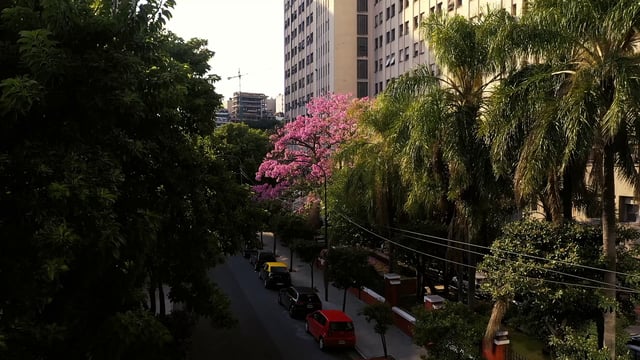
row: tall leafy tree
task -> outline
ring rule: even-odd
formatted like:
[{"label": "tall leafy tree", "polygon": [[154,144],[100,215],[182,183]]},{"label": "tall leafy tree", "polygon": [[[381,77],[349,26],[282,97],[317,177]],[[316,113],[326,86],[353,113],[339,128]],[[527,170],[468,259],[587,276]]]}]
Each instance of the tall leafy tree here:
[{"label": "tall leafy tree", "polygon": [[221,100],[212,84],[218,77],[206,75],[212,52],[206,49],[206,41],[196,39],[185,41],[163,29],[174,1],[19,1],[0,1],[0,232],[0,320],[1,358],[64,358],[69,359],[176,358],[175,332],[146,308],[154,307],[156,290],[168,284],[172,301],[184,303],[186,310],[209,317],[220,324],[229,323],[226,298],[211,284],[206,271],[220,261],[224,253],[234,252],[242,235],[238,215],[249,202],[249,192],[230,180],[232,176],[214,156],[209,137],[214,127],[212,117]]},{"label": "tall leafy tree", "polygon": [[[505,206],[510,187],[500,178],[494,177],[488,145],[479,134],[480,125],[491,87],[513,63],[511,57],[502,48],[493,46],[492,37],[496,30],[508,25],[514,20],[503,11],[495,11],[480,19],[469,20],[459,16],[447,17],[431,16],[423,25],[424,34],[434,53],[442,74],[435,73],[427,67],[421,67],[402,77],[385,91],[396,101],[408,101],[409,105],[401,117],[396,130],[398,142],[402,143],[401,170],[409,185],[409,207],[413,203],[425,203],[438,204],[445,216],[444,221],[449,225],[449,239],[479,244],[487,242],[494,224],[490,215]],[[472,271],[469,276],[469,302],[473,302],[475,282],[475,277]],[[449,256],[459,262],[463,262],[464,252],[452,249]],[[468,264],[474,267],[476,260],[472,252],[468,252]],[[460,273],[458,277],[461,286],[463,277]]]},{"label": "tall leafy tree", "polygon": [[[404,208],[407,192],[400,175],[399,154],[400,150],[394,140],[393,129],[398,112],[402,111],[402,103],[392,101],[382,94],[358,119],[357,133],[351,140],[343,145],[336,159],[344,166],[337,170],[343,178],[334,191],[339,192],[342,206],[350,212],[356,210],[364,215],[366,223],[373,224],[378,233],[384,234],[388,238],[393,238],[392,228],[398,226],[398,221],[407,215]],[[395,270],[395,258],[392,244],[387,241],[391,273]]]},{"label": "tall leafy tree", "polygon": [[[541,131],[531,131],[525,140],[531,144],[529,153],[537,153],[557,170],[553,173],[549,167],[542,168],[543,173],[557,177],[576,160],[591,167],[597,195],[600,199],[603,234],[603,254],[607,262],[606,282],[610,285],[605,293],[609,301],[602,306],[604,321],[604,345],[609,349],[611,358],[615,358],[615,331],[616,314],[615,307],[616,263],[615,173],[637,188],[639,183],[633,156],[637,150],[639,81],[637,48],[640,37],[637,29],[640,21],[640,4],[631,0],[606,1],[601,0],[564,1],[560,0],[543,0],[533,2],[513,38],[517,38],[521,57],[543,61],[547,70],[540,75],[553,78],[559,102],[556,106],[536,108],[547,112],[547,116],[534,116],[529,128],[545,130],[555,127],[552,133],[561,139],[562,148],[547,151],[548,139],[536,142],[536,137],[541,138]],[[533,173],[540,169],[538,160],[521,164],[524,172]],[[582,176],[587,169],[576,166],[574,172]],[[536,91],[532,98],[544,100]],[[590,158],[592,162],[587,163],[584,158]]]}]

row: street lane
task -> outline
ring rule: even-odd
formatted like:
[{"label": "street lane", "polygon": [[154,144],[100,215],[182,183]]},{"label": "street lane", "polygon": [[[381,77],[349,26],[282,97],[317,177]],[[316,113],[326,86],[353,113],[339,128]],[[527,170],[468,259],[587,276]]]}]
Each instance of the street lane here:
[{"label": "street lane", "polygon": [[210,276],[231,299],[231,310],[238,320],[237,326],[232,329],[213,329],[205,319],[198,323],[192,339],[192,360],[219,359],[259,359],[272,360],[281,359],[286,360],[311,359],[315,360],[336,359],[351,359],[352,352],[337,351],[321,352],[317,344],[304,330],[304,321],[300,319],[291,319],[285,309],[277,303],[277,291],[264,288],[263,284],[250,266],[247,259],[240,256],[228,257],[226,263],[218,266],[210,272]]}]

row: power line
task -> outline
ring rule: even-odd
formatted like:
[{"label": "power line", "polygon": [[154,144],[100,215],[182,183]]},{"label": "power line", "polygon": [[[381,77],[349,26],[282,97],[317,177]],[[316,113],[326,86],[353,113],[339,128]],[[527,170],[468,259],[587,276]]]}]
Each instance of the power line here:
[{"label": "power line", "polygon": [[[639,277],[640,275],[620,272],[579,264],[572,263],[564,260],[549,259],[533,255],[500,249],[494,249],[490,247],[449,239],[427,234],[420,233],[403,229],[390,227],[390,229],[426,237],[442,240],[453,243],[461,244],[467,246],[471,246],[492,251],[496,251],[518,256],[544,261],[563,264],[597,271],[607,272],[611,272],[617,275],[632,277]],[[429,242],[425,239],[410,237],[417,240]],[[463,248],[459,250],[466,251]]]},{"label": "power line", "polygon": [[[603,281],[589,278],[564,272],[556,270],[544,268],[538,268],[538,270],[546,271],[552,273],[574,278],[581,280],[589,281],[600,284],[605,285],[610,285]],[[460,250],[478,255],[490,256],[498,260],[507,261],[513,261],[512,259],[508,259],[489,254],[482,253],[471,250],[456,248],[456,250]],[[436,242],[405,235],[406,237],[441,246],[449,247],[448,245]],[[634,289],[620,286],[616,288],[635,291]]]},{"label": "power line", "polygon": [[[435,259],[473,269],[477,269],[477,267],[452,260],[443,258],[430,254],[421,251],[407,246],[392,240],[386,238],[360,225],[341,213],[337,214],[349,222],[367,232],[383,240],[416,253]],[[583,284],[570,283],[540,278],[515,275],[517,276],[532,279],[569,286],[581,287],[585,288],[606,290],[610,290],[612,287],[602,287]],[[623,287],[616,287],[615,290],[622,292],[640,294],[639,290]],[[559,271],[558,273],[568,276],[572,276],[572,274],[567,274]],[[583,278],[589,281],[600,282],[593,279]],[[497,258],[502,260],[509,261],[508,259]],[[541,269],[550,271],[550,269],[545,269]],[[608,285],[606,282],[602,284]],[[554,272],[558,271],[551,271]]]}]

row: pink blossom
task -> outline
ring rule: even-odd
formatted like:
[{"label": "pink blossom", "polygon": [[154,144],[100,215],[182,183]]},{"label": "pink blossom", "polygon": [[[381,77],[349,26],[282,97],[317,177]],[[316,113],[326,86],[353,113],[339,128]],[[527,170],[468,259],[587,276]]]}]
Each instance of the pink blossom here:
[{"label": "pink blossom", "polygon": [[362,108],[371,105],[368,99],[353,99],[349,94],[330,94],[326,96],[313,98],[307,105],[307,115],[299,116],[293,121],[281,128],[271,137],[274,147],[272,151],[268,153],[260,166],[256,175],[256,180],[261,181],[265,178],[270,178],[276,181],[279,191],[262,187],[256,189],[263,197],[267,198],[276,194],[281,194],[285,187],[300,185],[304,183],[314,186],[320,186],[332,173],[332,156],[342,144],[353,138],[356,134],[357,118]]}]

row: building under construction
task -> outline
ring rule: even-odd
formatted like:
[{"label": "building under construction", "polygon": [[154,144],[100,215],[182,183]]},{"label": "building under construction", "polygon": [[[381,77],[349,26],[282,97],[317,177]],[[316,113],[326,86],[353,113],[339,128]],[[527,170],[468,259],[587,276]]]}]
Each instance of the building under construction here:
[{"label": "building under construction", "polygon": [[267,96],[261,93],[235,92],[230,102],[229,111],[232,119],[239,121],[257,121],[269,118],[273,118],[273,112],[267,108]]}]

